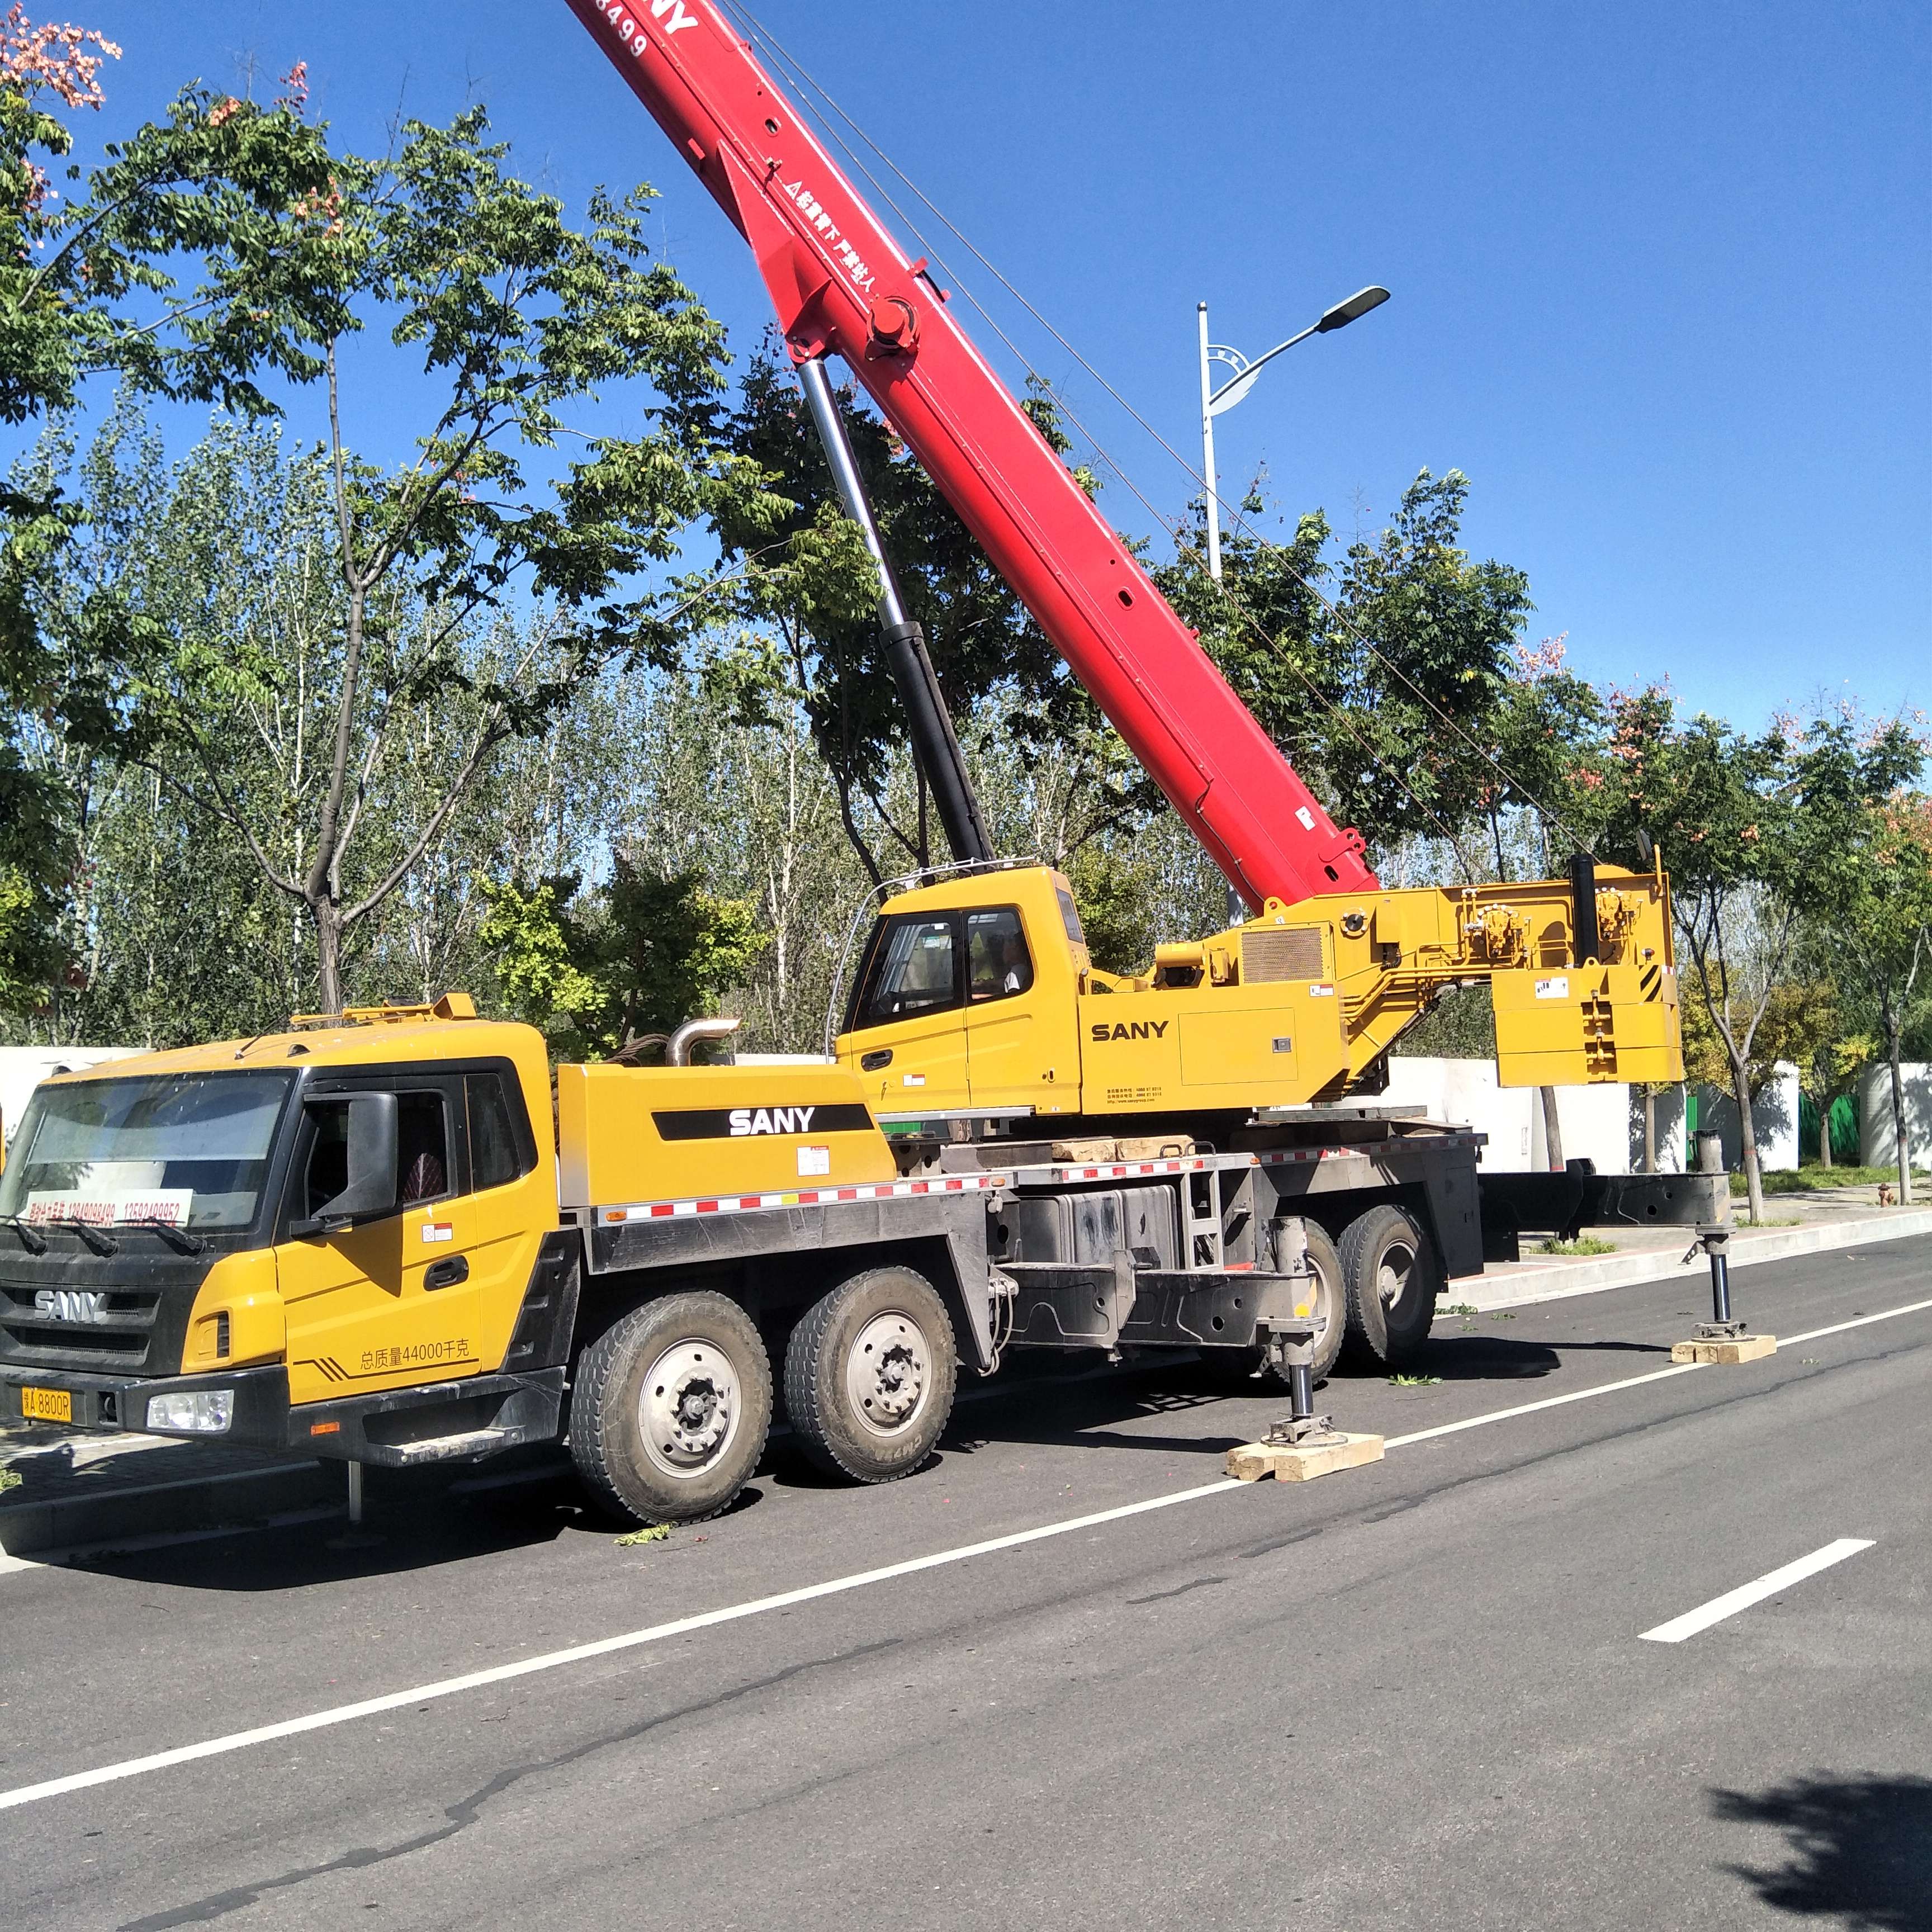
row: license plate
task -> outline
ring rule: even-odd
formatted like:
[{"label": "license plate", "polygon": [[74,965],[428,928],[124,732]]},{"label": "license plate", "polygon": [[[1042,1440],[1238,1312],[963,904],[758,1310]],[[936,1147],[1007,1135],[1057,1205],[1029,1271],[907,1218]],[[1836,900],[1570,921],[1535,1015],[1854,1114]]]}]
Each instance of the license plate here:
[{"label": "license plate", "polygon": [[73,1399],[70,1391],[27,1386],[20,1389],[22,1418],[70,1424],[73,1420]]}]

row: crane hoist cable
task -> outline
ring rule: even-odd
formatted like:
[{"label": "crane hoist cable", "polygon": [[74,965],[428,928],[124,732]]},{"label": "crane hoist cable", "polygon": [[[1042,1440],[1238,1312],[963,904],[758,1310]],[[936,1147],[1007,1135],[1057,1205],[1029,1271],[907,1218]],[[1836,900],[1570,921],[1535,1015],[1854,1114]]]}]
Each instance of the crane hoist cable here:
[{"label": "crane hoist cable", "polygon": [[[1192,482],[1208,488],[1207,480],[955,224],[740,0],[719,0],[740,14],[776,64],[787,70],[800,88],[815,96],[940,222],[1027,313],[1180,468]],[[1583,850],[1588,845],[1568,823],[1393,661],[1363,629],[1315,584],[1289,564],[1288,572],[1328,614],[1427,710],[1550,824]],[[958,290],[1029,374],[1054,394],[1027,356],[945,261],[942,252],[885,188],[848,142],[826,125],[825,133],[934,260],[946,266]],[[1055,401],[1104,462],[1171,536],[1175,528],[1150,501],[1126,470],[1056,393]],[[1267,542],[1232,506],[1226,506],[1231,529],[1243,530],[1259,543]],[[1222,581],[1216,580],[1220,595],[1239,608],[1238,600]],[[1279,650],[1279,643],[1262,632],[1262,640]]]}]

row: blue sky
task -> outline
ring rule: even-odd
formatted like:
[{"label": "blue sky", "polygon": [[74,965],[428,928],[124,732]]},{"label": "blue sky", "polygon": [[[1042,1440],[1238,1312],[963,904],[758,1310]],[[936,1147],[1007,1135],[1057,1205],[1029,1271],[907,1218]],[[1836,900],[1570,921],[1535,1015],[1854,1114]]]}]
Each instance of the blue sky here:
[{"label": "blue sky", "polygon": [[[1196,302],[1209,301],[1215,336],[1256,354],[1366,282],[1385,283],[1394,299],[1353,328],[1296,348],[1218,426],[1224,494],[1263,462],[1282,512],[1322,506],[1342,532],[1377,524],[1421,466],[1470,476],[1469,546],[1526,569],[1538,607],[1534,634],[1568,633],[1573,668],[1618,683],[1667,676],[1684,699],[1749,724],[1822,692],[1853,692],[1874,709],[1932,704],[1932,10],[1894,4],[1357,4],[1225,0],[1211,8],[1142,0],[754,0],[758,18],[1173,446],[1198,461]],[[127,49],[85,145],[149,116],[188,77],[266,94],[296,58],[308,60],[313,105],[351,146],[376,146],[397,110],[434,119],[481,99],[524,171],[577,205],[594,183],[658,186],[662,245],[746,348],[767,319],[748,253],[560,0],[339,0],[304,9],[258,0],[67,0]],[[958,271],[1165,515],[1178,513],[1190,481],[1073,360],[962,260]],[[376,456],[407,412],[383,406],[392,376],[374,357],[350,429]],[[1148,530],[1153,519],[1118,481],[1102,500],[1124,528]]]}]

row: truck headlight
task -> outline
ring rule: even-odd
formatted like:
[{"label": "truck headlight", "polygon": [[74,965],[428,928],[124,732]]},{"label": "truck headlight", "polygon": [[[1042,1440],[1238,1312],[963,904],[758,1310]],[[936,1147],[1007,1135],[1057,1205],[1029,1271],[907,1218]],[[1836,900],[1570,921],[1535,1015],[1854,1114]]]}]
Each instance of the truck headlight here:
[{"label": "truck headlight", "polygon": [[220,1433],[228,1430],[232,1418],[234,1395],[232,1390],[171,1392],[149,1398],[146,1422],[149,1430],[184,1433]]}]

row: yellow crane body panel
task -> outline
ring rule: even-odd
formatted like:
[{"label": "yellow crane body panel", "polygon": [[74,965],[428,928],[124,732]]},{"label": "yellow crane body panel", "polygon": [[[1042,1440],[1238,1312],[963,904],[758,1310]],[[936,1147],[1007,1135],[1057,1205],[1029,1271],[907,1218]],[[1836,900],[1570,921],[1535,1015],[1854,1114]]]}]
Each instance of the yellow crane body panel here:
[{"label": "yellow crane body panel", "polygon": [[560,1066],[556,1083],[560,1198],[566,1208],[767,1193],[891,1180],[897,1172],[891,1150],[851,1072],[829,1064],[632,1067],[608,1064]]}]

